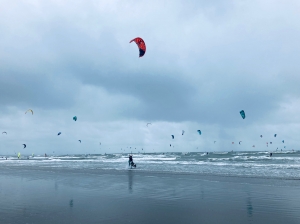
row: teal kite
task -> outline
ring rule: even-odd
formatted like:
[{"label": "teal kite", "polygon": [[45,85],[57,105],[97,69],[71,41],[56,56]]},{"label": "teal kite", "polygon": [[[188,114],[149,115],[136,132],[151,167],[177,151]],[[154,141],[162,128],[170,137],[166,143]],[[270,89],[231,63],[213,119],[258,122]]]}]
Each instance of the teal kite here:
[{"label": "teal kite", "polygon": [[246,116],[245,117],[245,113],[243,109],[242,111],[241,109],[240,114],[241,115],[244,120]]},{"label": "teal kite", "polygon": [[77,121],[77,116],[74,116],[73,119],[75,121]]}]

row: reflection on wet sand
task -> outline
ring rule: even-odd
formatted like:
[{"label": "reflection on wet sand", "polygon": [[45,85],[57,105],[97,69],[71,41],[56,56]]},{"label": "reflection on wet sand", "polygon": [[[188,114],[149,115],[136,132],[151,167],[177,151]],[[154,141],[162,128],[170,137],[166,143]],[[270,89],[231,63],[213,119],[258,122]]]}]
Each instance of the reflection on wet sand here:
[{"label": "reflection on wet sand", "polygon": [[132,193],[133,189],[132,190],[133,180],[133,175],[134,175],[132,171],[130,171],[132,170],[128,171],[128,187],[129,193]]},{"label": "reflection on wet sand", "polygon": [[251,201],[251,197],[248,193],[247,202],[247,214],[249,222],[250,223],[252,223],[253,209],[252,203]]}]

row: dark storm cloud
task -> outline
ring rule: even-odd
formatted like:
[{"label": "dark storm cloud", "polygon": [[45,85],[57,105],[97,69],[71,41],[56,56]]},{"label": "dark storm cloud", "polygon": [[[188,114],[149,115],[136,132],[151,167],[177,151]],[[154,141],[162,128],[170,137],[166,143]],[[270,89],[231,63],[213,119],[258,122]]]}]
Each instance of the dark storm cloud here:
[{"label": "dark storm cloud", "polygon": [[[0,96],[1,94],[0,103],[1,107],[8,106],[12,106],[19,105],[20,107],[27,108],[27,107],[40,108],[51,110],[60,108],[61,109],[70,107],[74,103],[75,95],[71,88],[76,89],[77,85],[75,81],[69,81],[66,77],[62,78],[58,77],[53,74],[46,74],[43,72],[34,74],[34,71],[24,71],[11,68],[13,69],[0,69],[0,73],[5,74],[5,78],[2,78],[0,84]],[[72,88],[69,87],[71,84]]]}]

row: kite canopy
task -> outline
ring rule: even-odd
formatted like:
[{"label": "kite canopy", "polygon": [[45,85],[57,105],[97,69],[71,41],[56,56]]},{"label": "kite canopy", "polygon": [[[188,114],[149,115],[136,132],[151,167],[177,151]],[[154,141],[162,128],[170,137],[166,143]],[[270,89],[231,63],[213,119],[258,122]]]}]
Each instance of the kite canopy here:
[{"label": "kite canopy", "polygon": [[174,139],[174,135],[170,135],[172,136],[172,139]]},{"label": "kite canopy", "polygon": [[75,121],[77,121],[77,116],[74,116],[73,119]]},{"label": "kite canopy", "polygon": [[284,143],[284,140],[282,140],[282,143]]},{"label": "kite canopy", "polygon": [[201,134],[201,130],[197,130],[197,131],[199,134],[200,136]]},{"label": "kite canopy", "polygon": [[244,120],[245,118],[245,114],[244,110],[241,110],[240,112],[240,116],[241,115]]},{"label": "kite canopy", "polygon": [[276,135],[278,134],[274,134],[274,137],[278,136]]},{"label": "kite canopy", "polygon": [[8,133],[4,131],[4,132],[1,133],[4,134],[5,133],[6,134]]},{"label": "kite canopy", "polygon": [[137,45],[139,49],[139,57],[145,56],[144,55],[146,51],[146,47],[145,43],[143,39],[139,37],[132,39],[129,43],[133,42],[134,41]]},{"label": "kite canopy", "polygon": [[61,135],[61,132],[60,132],[56,135]]},{"label": "kite canopy", "polygon": [[21,144],[25,147],[23,148],[26,148],[26,144]]},{"label": "kite canopy", "polygon": [[81,144],[81,140],[77,140],[80,142]]},{"label": "kite canopy", "polygon": [[182,135],[184,135],[185,131],[183,129],[182,131]]},{"label": "kite canopy", "polygon": [[239,145],[241,142],[243,141],[239,141]]},{"label": "kite canopy", "polygon": [[151,123],[147,123],[146,126],[148,127],[149,124],[152,125]]},{"label": "kite canopy", "polygon": [[264,136],[260,135],[261,138]]},{"label": "kite canopy", "polygon": [[27,114],[27,112],[31,112],[33,116],[33,110],[31,109],[29,109],[24,113]]}]

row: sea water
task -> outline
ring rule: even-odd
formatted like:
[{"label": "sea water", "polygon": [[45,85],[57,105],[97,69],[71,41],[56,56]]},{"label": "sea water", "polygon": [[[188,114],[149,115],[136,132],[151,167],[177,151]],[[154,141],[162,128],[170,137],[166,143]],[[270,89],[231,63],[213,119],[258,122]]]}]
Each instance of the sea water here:
[{"label": "sea water", "polygon": [[[283,151],[273,152],[272,157],[268,151],[251,151],[247,152],[210,152],[207,154],[206,152],[176,153],[157,153],[133,154],[133,159],[137,166],[136,170],[152,172],[185,173],[196,173],[206,175],[238,176],[272,178],[293,179],[300,179],[300,151]],[[70,169],[93,169],[116,170],[123,170],[128,169],[128,154],[107,154],[103,155],[99,154],[63,155],[54,155],[46,157],[41,155],[33,156],[23,156],[19,159],[15,156],[9,156],[0,158],[0,165],[8,167],[13,166],[19,166],[50,167],[54,168],[56,167]]]}]

